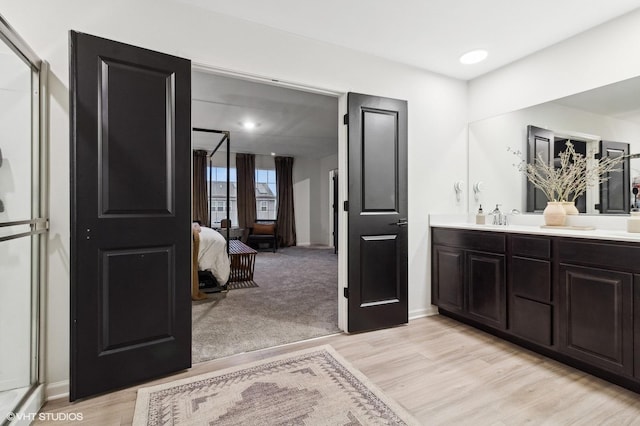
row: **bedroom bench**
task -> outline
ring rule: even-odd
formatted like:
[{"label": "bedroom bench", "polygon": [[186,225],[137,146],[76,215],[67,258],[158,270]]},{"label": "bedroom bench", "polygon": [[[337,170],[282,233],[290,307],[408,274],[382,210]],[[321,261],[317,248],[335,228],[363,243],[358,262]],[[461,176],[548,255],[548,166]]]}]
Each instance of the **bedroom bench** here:
[{"label": "bedroom bench", "polygon": [[239,240],[228,240],[231,265],[231,270],[229,280],[229,282],[234,282],[249,281],[253,280],[254,268],[257,251],[246,245]]}]

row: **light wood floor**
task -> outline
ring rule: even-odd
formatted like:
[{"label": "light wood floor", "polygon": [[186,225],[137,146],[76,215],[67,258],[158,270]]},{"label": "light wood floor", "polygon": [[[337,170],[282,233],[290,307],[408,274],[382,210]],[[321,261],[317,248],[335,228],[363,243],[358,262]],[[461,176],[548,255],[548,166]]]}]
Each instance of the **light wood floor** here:
[{"label": "light wood floor", "polygon": [[[354,335],[338,335],[202,363],[185,372],[144,384],[147,386],[229,367],[305,348],[328,343],[383,390],[387,396],[395,399],[425,425],[541,425],[640,425],[640,395],[551,360],[444,317],[434,316],[412,321],[408,326]],[[50,412],[82,413],[85,425],[128,425],[132,422],[137,388],[135,387],[71,404],[64,400],[53,401],[46,404],[43,411]],[[50,424],[60,425],[65,423],[56,420]]]}]

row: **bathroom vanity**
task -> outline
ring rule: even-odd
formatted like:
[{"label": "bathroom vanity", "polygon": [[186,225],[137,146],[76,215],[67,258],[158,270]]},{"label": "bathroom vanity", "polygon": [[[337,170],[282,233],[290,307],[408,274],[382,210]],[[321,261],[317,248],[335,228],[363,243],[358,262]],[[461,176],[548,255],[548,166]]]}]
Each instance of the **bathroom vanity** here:
[{"label": "bathroom vanity", "polygon": [[492,226],[469,224],[435,224],[431,223],[432,263],[432,300],[442,314],[474,326],[525,347],[640,393],[640,234],[629,234],[624,231],[581,231],[547,229],[536,226]]}]

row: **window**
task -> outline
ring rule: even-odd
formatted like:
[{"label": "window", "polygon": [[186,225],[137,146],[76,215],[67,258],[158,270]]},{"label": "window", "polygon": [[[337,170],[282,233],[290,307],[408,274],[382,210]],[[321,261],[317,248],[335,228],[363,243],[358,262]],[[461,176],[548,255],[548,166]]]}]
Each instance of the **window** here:
[{"label": "window", "polygon": [[[275,170],[265,169],[256,169],[255,174],[256,212],[256,218],[259,220],[276,220],[277,200]],[[207,173],[207,180],[211,172],[211,179],[208,186],[210,197],[209,203],[212,215],[212,227],[219,227],[221,220],[226,218],[227,167],[210,167]],[[229,217],[233,226],[238,226],[237,209],[237,169],[232,167],[229,171]]]},{"label": "window", "polygon": [[275,220],[277,216],[277,192],[275,170],[273,169],[256,169],[255,173],[256,195],[256,202],[257,210],[256,218],[259,220]]},{"label": "window", "polygon": [[[207,179],[211,176],[208,186],[210,197],[209,204],[211,211],[212,222],[211,227],[219,227],[221,220],[226,218],[227,180],[227,167],[210,167],[207,171]],[[229,169],[229,217],[233,226],[238,226],[237,211],[237,172],[235,168]]]}]

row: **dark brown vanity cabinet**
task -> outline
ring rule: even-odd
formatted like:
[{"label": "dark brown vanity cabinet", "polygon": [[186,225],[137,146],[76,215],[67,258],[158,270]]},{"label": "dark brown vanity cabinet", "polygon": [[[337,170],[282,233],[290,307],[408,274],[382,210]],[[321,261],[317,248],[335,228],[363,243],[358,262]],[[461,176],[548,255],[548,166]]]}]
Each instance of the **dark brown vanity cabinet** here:
[{"label": "dark brown vanity cabinet", "polygon": [[432,236],[433,241],[432,262],[432,289],[433,303],[446,311],[467,317],[473,320],[498,329],[506,329],[507,313],[505,278],[505,236],[495,233],[469,232],[445,229],[434,229]]},{"label": "dark brown vanity cabinet", "polygon": [[435,227],[432,231],[432,291],[434,303],[442,314],[461,320],[519,344],[634,390],[640,393],[640,244],[615,241]]}]

